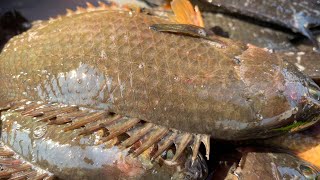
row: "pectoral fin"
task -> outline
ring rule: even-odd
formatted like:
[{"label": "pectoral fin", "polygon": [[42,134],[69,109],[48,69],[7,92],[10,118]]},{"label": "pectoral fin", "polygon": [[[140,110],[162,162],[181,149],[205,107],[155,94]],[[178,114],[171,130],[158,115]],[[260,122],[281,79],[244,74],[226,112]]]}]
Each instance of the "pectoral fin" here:
[{"label": "pectoral fin", "polygon": [[219,38],[214,38],[214,33],[209,30],[207,30],[204,28],[198,26],[187,24],[154,24],[149,27],[152,30],[160,32],[174,33],[179,34],[185,35],[193,37],[205,39],[215,43],[219,47],[225,47],[225,43],[218,39]]},{"label": "pectoral fin", "polygon": [[150,26],[150,29],[160,32],[168,32],[181,34],[190,35],[190,36],[206,38],[209,37],[207,36],[212,34],[212,33],[201,27],[195,26],[196,25],[182,24],[154,24]]}]

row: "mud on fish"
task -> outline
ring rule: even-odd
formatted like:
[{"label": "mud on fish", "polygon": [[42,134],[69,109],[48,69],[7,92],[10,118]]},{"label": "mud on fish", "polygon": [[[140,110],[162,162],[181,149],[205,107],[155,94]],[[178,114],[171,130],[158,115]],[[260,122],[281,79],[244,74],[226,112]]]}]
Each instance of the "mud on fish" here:
[{"label": "mud on fish", "polygon": [[[201,25],[201,19],[186,24],[179,12],[174,19],[170,19],[130,10],[121,10],[101,3],[98,9],[89,4],[87,9],[80,8],[76,11],[36,25],[26,32],[11,39],[6,45],[0,55],[0,98],[1,116],[3,125],[2,140],[6,146],[0,152],[7,154],[9,166],[2,177],[15,176],[17,172],[23,172],[25,176],[29,177],[24,165],[17,157],[12,158],[9,148],[18,153],[28,162],[33,163],[28,168],[34,170],[38,166],[50,172],[37,171],[31,175],[55,175],[60,178],[115,178],[129,178],[154,177],[165,172],[172,177],[205,178],[206,166],[198,150],[202,142],[205,146],[207,159],[210,151],[209,139],[240,140],[270,137],[306,128],[318,121],[319,106],[319,88],[312,80],[301,73],[292,65],[264,49],[219,37],[211,36]],[[18,170],[9,168],[13,163]],[[158,167],[161,161],[166,165]],[[161,171],[167,168],[173,171]]]}]

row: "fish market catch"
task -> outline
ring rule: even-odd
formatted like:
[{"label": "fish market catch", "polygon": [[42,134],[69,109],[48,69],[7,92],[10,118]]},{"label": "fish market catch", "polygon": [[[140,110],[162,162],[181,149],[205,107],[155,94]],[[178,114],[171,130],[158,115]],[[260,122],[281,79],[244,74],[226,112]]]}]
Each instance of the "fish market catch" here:
[{"label": "fish market catch", "polygon": [[[24,124],[22,128],[32,124],[32,129],[44,124],[48,130],[58,125],[59,129],[57,141],[68,143],[75,137],[91,136],[96,133],[103,132],[98,144],[117,142],[112,148],[122,147],[135,150],[131,153],[136,158],[145,152],[154,161],[175,144],[176,151],[165,163],[174,164],[182,157],[191,158],[193,163],[198,160],[200,143],[205,145],[207,159],[210,151],[209,144],[210,138],[229,140],[239,140],[270,137],[307,127],[318,121],[319,106],[318,87],[312,80],[301,73],[293,66],[264,49],[223,38],[200,33],[203,28],[192,25],[180,25],[173,21],[160,17],[133,11],[102,9],[96,11],[82,10],[38,24],[25,33],[11,39],[0,54],[0,93],[2,114],[6,111],[19,114],[23,117],[33,117],[35,122]],[[5,142],[10,145],[14,143],[9,137]],[[189,147],[193,147],[191,154],[186,154]],[[72,134],[73,138],[65,139],[68,133]],[[139,167],[142,162],[134,158]],[[15,121],[8,119],[8,125]],[[50,142],[51,136],[44,143]],[[16,120],[18,124],[25,122]],[[12,147],[16,152],[18,147]],[[54,132],[53,128],[47,132]],[[171,32],[179,27],[178,31]]]}]

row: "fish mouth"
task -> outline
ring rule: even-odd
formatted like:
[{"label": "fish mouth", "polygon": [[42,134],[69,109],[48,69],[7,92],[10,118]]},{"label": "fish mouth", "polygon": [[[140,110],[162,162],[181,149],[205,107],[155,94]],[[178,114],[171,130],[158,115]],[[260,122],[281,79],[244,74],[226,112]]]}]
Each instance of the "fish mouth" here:
[{"label": "fish mouth", "polygon": [[308,81],[306,86],[307,92],[308,94],[303,97],[300,101],[301,107],[300,106],[301,111],[297,113],[297,119],[291,124],[286,127],[285,127],[281,129],[286,129],[290,132],[296,132],[304,130],[320,122],[320,89],[318,85],[314,82],[312,80]]}]

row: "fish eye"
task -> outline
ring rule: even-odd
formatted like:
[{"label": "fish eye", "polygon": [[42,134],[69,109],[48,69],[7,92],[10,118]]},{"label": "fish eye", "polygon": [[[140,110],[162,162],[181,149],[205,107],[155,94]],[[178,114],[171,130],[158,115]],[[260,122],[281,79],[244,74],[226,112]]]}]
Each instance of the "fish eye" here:
[{"label": "fish eye", "polygon": [[315,84],[312,83],[313,84],[309,83],[311,84],[308,84],[308,88],[309,92],[313,99],[318,100],[316,101],[320,101],[320,91],[319,87]]},{"label": "fish eye", "polygon": [[319,172],[318,172],[313,168],[310,166],[303,164],[299,166],[299,168],[302,174],[308,179],[315,179],[319,178]]}]

